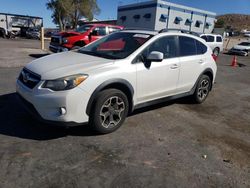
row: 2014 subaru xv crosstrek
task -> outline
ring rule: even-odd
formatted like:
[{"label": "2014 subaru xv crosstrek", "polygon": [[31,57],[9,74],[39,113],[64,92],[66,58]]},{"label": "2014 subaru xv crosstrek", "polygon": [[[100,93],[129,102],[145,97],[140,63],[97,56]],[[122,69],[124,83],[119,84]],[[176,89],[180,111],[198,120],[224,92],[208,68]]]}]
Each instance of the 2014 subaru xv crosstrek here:
[{"label": "2014 subaru xv crosstrek", "polygon": [[65,52],[44,57],[33,61],[25,66],[18,77],[16,87],[18,95],[28,109],[43,120],[64,124],[77,123],[81,124],[87,122],[96,130],[102,133],[108,133],[113,131],[120,127],[129,113],[138,108],[165,100],[187,96],[191,96],[195,103],[202,103],[207,97],[212,88],[216,75],[217,67],[212,55],[212,52],[203,39],[188,34],[169,32],[160,33],[140,30],[126,30],[114,33],[96,41],[76,51]]}]

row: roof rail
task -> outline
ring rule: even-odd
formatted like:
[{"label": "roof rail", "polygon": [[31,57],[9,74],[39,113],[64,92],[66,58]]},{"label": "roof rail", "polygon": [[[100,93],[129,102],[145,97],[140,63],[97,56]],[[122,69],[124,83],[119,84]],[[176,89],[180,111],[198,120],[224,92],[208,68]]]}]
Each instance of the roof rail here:
[{"label": "roof rail", "polygon": [[174,31],[182,33],[190,34],[196,36],[200,37],[198,36],[200,36],[199,33],[197,33],[192,31],[180,29],[171,28],[169,29],[163,29],[158,32],[159,33],[169,32]]},{"label": "roof rail", "polygon": [[151,29],[146,28],[134,27],[126,27],[122,30],[143,30],[155,32],[159,32],[158,31]]}]

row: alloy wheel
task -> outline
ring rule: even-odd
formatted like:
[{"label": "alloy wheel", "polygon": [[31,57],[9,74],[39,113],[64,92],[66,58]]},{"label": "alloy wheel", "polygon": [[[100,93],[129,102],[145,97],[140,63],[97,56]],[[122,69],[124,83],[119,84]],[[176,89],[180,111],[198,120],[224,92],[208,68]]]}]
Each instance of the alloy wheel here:
[{"label": "alloy wheel", "polygon": [[125,110],[125,104],[122,98],[121,98],[117,96],[112,96],[105,101],[101,108],[100,113],[101,123],[103,127],[107,128],[111,128],[117,125],[118,125],[122,118],[124,110]]},{"label": "alloy wheel", "polygon": [[198,90],[198,97],[200,101],[203,101],[207,96],[209,92],[210,85],[208,80],[207,79],[203,79],[200,83]]}]

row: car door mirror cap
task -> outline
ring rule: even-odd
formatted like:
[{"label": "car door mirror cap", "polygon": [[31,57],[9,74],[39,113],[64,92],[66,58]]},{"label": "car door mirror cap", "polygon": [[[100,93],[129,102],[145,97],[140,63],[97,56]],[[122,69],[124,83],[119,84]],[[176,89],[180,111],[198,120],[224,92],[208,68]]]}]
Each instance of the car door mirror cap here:
[{"label": "car door mirror cap", "polygon": [[147,57],[147,61],[154,62],[152,61],[157,62],[161,62],[163,60],[164,56],[165,55],[161,52],[157,51],[152,51]]}]

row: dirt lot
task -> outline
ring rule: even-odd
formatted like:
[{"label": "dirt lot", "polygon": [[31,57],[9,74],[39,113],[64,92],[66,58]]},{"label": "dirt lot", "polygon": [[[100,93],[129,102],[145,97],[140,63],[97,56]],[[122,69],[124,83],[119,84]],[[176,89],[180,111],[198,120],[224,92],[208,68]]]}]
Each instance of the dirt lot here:
[{"label": "dirt lot", "polygon": [[[8,188],[19,187],[56,187],[60,188],[67,187],[241,187],[250,187],[250,57],[239,57],[237,61],[248,66],[233,68],[229,66],[232,60],[232,56],[221,54],[218,61],[218,71],[216,83],[206,102],[201,105],[190,104],[188,100],[179,100],[146,108],[136,112],[126,120],[125,124],[116,132],[106,135],[96,135],[85,126],[67,129],[51,127],[33,120],[17,103],[15,97],[15,80],[23,65],[34,58],[29,56],[29,49],[39,47],[39,43],[35,41],[8,41],[0,39],[0,64],[4,66],[0,70],[0,187]],[[8,58],[4,58],[6,51],[10,54]],[[19,52],[11,53],[12,48]],[[44,54],[39,49],[36,53]],[[25,53],[21,53],[22,49],[26,49]]]}]

